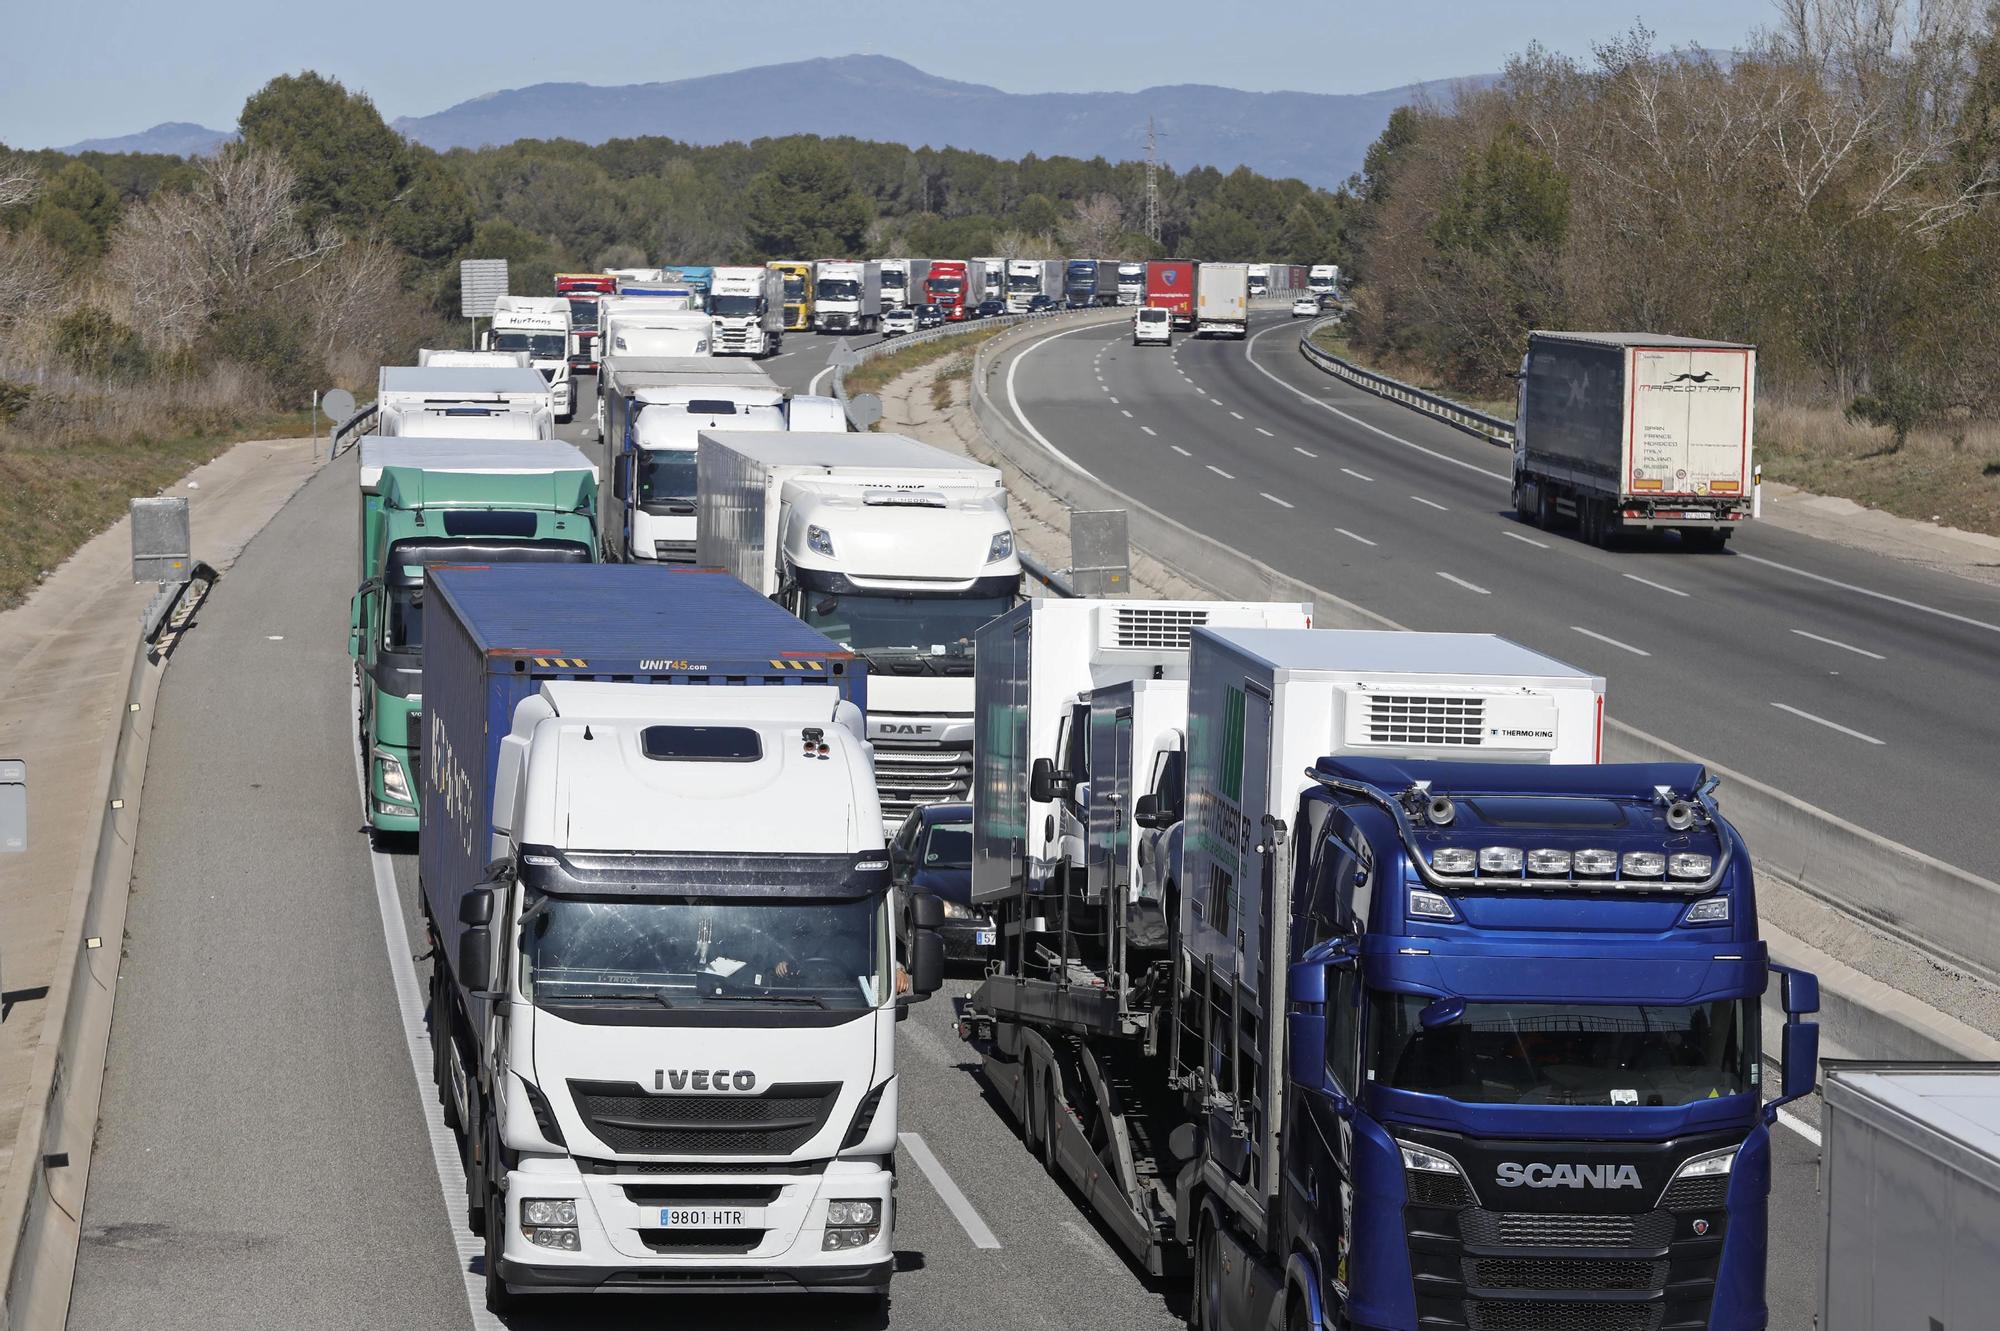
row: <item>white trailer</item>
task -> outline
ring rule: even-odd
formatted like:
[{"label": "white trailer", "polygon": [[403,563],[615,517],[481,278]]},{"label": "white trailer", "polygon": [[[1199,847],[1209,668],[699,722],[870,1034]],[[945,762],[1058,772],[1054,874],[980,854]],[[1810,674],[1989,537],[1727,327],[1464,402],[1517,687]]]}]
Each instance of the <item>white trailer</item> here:
[{"label": "white trailer", "polygon": [[879,331],[883,303],[881,287],[881,266],[878,260],[862,261],[825,261],[815,265],[814,324],[818,333],[849,332],[863,333]]},{"label": "white trailer", "polygon": [[497,299],[485,343],[485,350],[527,352],[532,366],[550,383],[558,423],[573,419],[575,402],[570,361],[576,349],[570,306],[565,296],[539,297],[504,295]]},{"label": "white trailer", "polygon": [[784,329],[783,275],[766,267],[739,267],[719,267],[714,270],[709,301],[709,313],[712,323],[711,352],[715,355],[744,355],[761,358],[779,353]]},{"label": "white trailer", "polygon": [[683,297],[634,295],[620,295],[599,301],[600,365],[621,357],[672,357],[711,355],[713,329],[709,314],[689,306]]},{"label": "white trailer", "polygon": [[884,818],[892,828],[917,804],[966,798],[971,779],[974,637],[981,625],[1012,607],[1020,591],[1021,572],[999,471],[895,434],[793,432],[786,434],[701,433],[697,460],[697,563],[725,569],[870,663],[868,721]]},{"label": "white trailer", "polygon": [[2000,1305],[2000,1063],[1899,1063],[1826,1060],[1823,1066],[1824,1142],[1820,1181],[1827,1216],[1819,1331],[1880,1331],[1891,1326],[1956,1331],[1993,1325]]},{"label": "white trailer", "polygon": [[544,439],[553,438],[555,414],[552,387],[535,369],[525,367],[383,366],[378,375],[376,434],[387,435]]},{"label": "white trailer", "polygon": [[531,368],[528,351],[473,350],[453,348],[419,348],[417,355],[418,367],[505,368]]},{"label": "white trailer", "polygon": [[901,258],[881,260],[881,303],[884,311],[903,308],[926,303],[924,284],[930,272],[930,260]]},{"label": "white trailer", "polygon": [[1197,266],[1195,336],[1226,336],[1241,340],[1247,335],[1249,286],[1248,278],[1249,266],[1241,263],[1202,263]]},{"label": "white trailer", "polygon": [[982,301],[990,299],[1005,299],[1006,293],[1007,259],[1000,257],[985,257],[971,260],[971,280],[968,285],[967,304],[975,306]]},{"label": "white trailer", "polygon": [[1067,262],[1061,259],[1049,260],[1012,259],[1007,262],[1005,299],[1008,313],[1024,313],[1036,296],[1047,296],[1059,301],[1063,293]]}]

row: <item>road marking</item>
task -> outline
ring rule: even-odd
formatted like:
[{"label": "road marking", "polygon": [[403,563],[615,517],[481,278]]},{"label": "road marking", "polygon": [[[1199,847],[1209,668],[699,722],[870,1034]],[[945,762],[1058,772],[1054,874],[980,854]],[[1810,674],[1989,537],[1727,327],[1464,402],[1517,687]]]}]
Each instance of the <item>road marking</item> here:
[{"label": "road marking", "polygon": [[[1300,398],[1386,439],[1439,460],[1500,480],[1510,480],[1509,473],[1494,471],[1463,459],[1419,445],[1374,425],[1315,397],[1288,383],[1257,361],[1253,353],[1256,342],[1271,332],[1284,330],[1287,326],[1279,323],[1251,337],[1245,346],[1246,358],[1254,368]],[[1328,384],[1321,391],[1332,392],[1335,386]]]},{"label": "road marking", "polygon": [[1778,709],[1857,739],[1875,746],[1883,746],[1885,741],[1827,719],[1783,703],[1771,702],[1772,706]]},{"label": "road marking", "polygon": [[1239,421],[1245,419],[1241,413],[1232,410],[1230,413],[1233,417]]},{"label": "road marking", "polygon": [[1734,557],[1777,569],[1836,587],[1977,628],[2000,633],[2000,624],[1995,624],[1845,582],[1768,559],[1739,552]]},{"label": "road marking", "polygon": [[1372,477],[1349,468],[1343,467],[1339,469],[1344,473],[1364,482],[1373,483]]},{"label": "road marking", "polygon": [[1110,396],[1109,399],[1110,403],[1117,406],[1121,400],[1115,396]]},{"label": "road marking", "polygon": [[1789,630],[1799,636],[1873,659],[1880,661],[1887,659],[1883,655],[1800,629]]},{"label": "road marking", "polygon": [[1127,418],[1133,418],[1133,413],[1128,409],[1121,409],[1121,414]]},{"label": "road marking", "polygon": [[1173,450],[1185,457],[1192,457],[1193,455],[1190,451],[1177,444],[1171,446]]},{"label": "road marking", "polygon": [[1150,427],[1142,425],[1140,427],[1142,431],[1150,436],[1156,436],[1156,432]]},{"label": "road marking", "polygon": [[1571,626],[1574,631],[1585,636],[1635,655],[1649,658],[1650,652],[1636,647],[1581,626]]},{"label": "road marking", "polygon": [[1319,455],[1300,446],[1294,445],[1294,451],[1308,458],[1316,459]]},{"label": "road marking", "polygon": [[[810,380],[808,391],[809,395],[820,395],[820,382],[833,373],[835,368],[830,364]],[[483,1293],[482,1295],[482,1307],[483,1305]]]},{"label": "road marking", "polygon": [[1778,1109],[1777,1116],[1779,1122],[1790,1128],[1817,1149],[1823,1146],[1823,1138],[1819,1129],[1783,1109]]},{"label": "road marking", "polygon": [[1211,464],[1207,464],[1208,469],[1225,479],[1232,480],[1236,478],[1231,474],[1222,469]]},{"label": "road marking", "polygon": [[[404,921],[390,857],[370,847],[368,856],[399,1017],[424,1119],[435,1175],[443,1198],[473,1331],[505,1331],[504,1324],[486,1310],[483,1275],[473,1274],[475,1260],[483,1261],[484,1241],[472,1236],[467,1226],[465,1177],[455,1133],[445,1125],[431,1079],[434,1056],[424,1014],[426,1000],[416,976],[412,947]],[[365,804],[367,794],[361,753],[357,742],[353,747],[358,795]],[[349,687],[355,715],[359,710],[358,686]]]},{"label": "road marking", "polygon": [[1047,452],[1092,480],[1097,480],[1094,474],[1056,447],[1031,423],[1019,404],[1015,384],[1016,373],[1020,364],[1042,346],[1083,330],[1086,326],[1069,329],[1042,338],[1030,344],[1009,362],[1005,383],[1008,404],[1014,415],[1023,427]]},{"label": "road marking", "polygon": [[1435,571],[1440,578],[1480,595],[1490,595],[1489,590],[1444,571]]},{"label": "road marking", "polygon": [[1446,506],[1417,495],[1408,496],[1417,502],[1433,508],[1439,511],[1450,511]]},{"label": "road marking", "polygon": [[1503,528],[1501,534],[1508,537],[1531,545],[1537,548],[1546,550],[1550,548],[1547,544],[1510,530]]},{"label": "road marking", "polygon": [[1267,437],[1275,437],[1272,432],[1262,427],[1254,427],[1257,432],[1266,436]]},{"label": "road marking", "polygon": [[999,1249],[1002,1245],[985,1223],[969,1200],[947,1173],[919,1134],[912,1132],[900,1132],[897,1137],[976,1247],[984,1249]]},{"label": "road marking", "polygon": [[1376,546],[1376,542],[1344,528],[1337,528],[1333,529],[1338,533],[1348,538],[1368,546]]},{"label": "road marking", "polygon": [[1684,598],[1688,597],[1689,593],[1681,589],[1647,579],[1636,574],[1626,573],[1621,575],[1628,579],[1661,591]]},{"label": "road marking", "polygon": [[1291,509],[1295,507],[1292,503],[1279,498],[1266,492],[1260,492],[1260,496],[1275,504],[1287,509]]}]

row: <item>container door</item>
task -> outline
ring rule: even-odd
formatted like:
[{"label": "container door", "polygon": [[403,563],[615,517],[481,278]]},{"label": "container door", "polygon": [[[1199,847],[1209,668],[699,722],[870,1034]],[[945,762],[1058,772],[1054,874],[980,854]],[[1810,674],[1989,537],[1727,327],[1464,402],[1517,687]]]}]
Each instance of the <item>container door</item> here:
[{"label": "container door", "polygon": [[1245,688],[1242,769],[1242,851],[1237,882],[1236,975],[1244,993],[1253,996],[1263,991],[1263,956],[1268,907],[1273,899],[1272,876],[1276,855],[1262,820],[1269,811],[1272,695],[1253,683]]}]

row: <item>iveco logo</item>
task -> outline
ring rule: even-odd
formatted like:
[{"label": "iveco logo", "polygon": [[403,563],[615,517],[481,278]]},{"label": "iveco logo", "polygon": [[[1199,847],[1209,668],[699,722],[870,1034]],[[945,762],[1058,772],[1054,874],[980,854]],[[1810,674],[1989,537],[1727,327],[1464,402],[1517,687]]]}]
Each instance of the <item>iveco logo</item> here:
[{"label": "iveco logo", "polygon": [[1602,1189],[1641,1188],[1643,1185],[1636,1167],[1631,1165],[1590,1165],[1502,1162],[1496,1167],[1497,1183],[1503,1187]]},{"label": "iveco logo", "polygon": [[721,1069],[659,1069],[655,1075],[655,1091],[673,1090],[722,1091],[747,1092],[753,1090],[757,1081],[755,1074],[750,1071]]}]

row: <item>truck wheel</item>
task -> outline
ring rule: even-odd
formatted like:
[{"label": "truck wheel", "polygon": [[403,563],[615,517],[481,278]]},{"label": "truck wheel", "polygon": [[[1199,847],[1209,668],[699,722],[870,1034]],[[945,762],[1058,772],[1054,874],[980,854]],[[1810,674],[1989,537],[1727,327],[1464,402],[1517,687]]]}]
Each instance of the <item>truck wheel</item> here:
[{"label": "truck wheel", "polygon": [[1192,1331],[1221,1331],[1218,1243],[1212,1222],[1205,1219],[1201,1224],[1194,1252],[1188,1319]]},{"label": "truck wheel", "polygon": [[444,1124],[455,1132],[460,1127],[455,1101],[451,1089],[451,1054],[454,1024],[441,964],[434,957],[430,999],[434,1082]]},{"label": "truck wheel", "polygon": [[1558,516],[1554,497],[1548,485],[1539,483],[1536,488],[1536,514],[1534,520],[1536,526],[1546,530],[1554,530]]},{"label": "truck wheel", "polygon": [[[500,1274],[499,1267],[505,1230],[505,1223],[490,1223],[485,1226],[483,1259],[486,1309],[491,1313],[498,1315],[518,1311],[521,1300],[509,1291]],[[486,1208],[493,1217],[505,1217],[505,1200],[497,1191],[489,1190]]]},{"label": "truck wheel", "polygon": [[1040,1079],[1042,1114],[1041,1155],[1045,1169],[1052,1177],[1061,1178],[1057,1144],[1058,1102],[1055,1089],[1056,1078],[1052,1069],[1045,1070]]},{"label": "truck wheel", "polygon": [[1723,551],[1734,530],[1724,527],[1712,527],[1700,529],[1683,529],[1683,542],[1691,548],[1715,552]]}]

